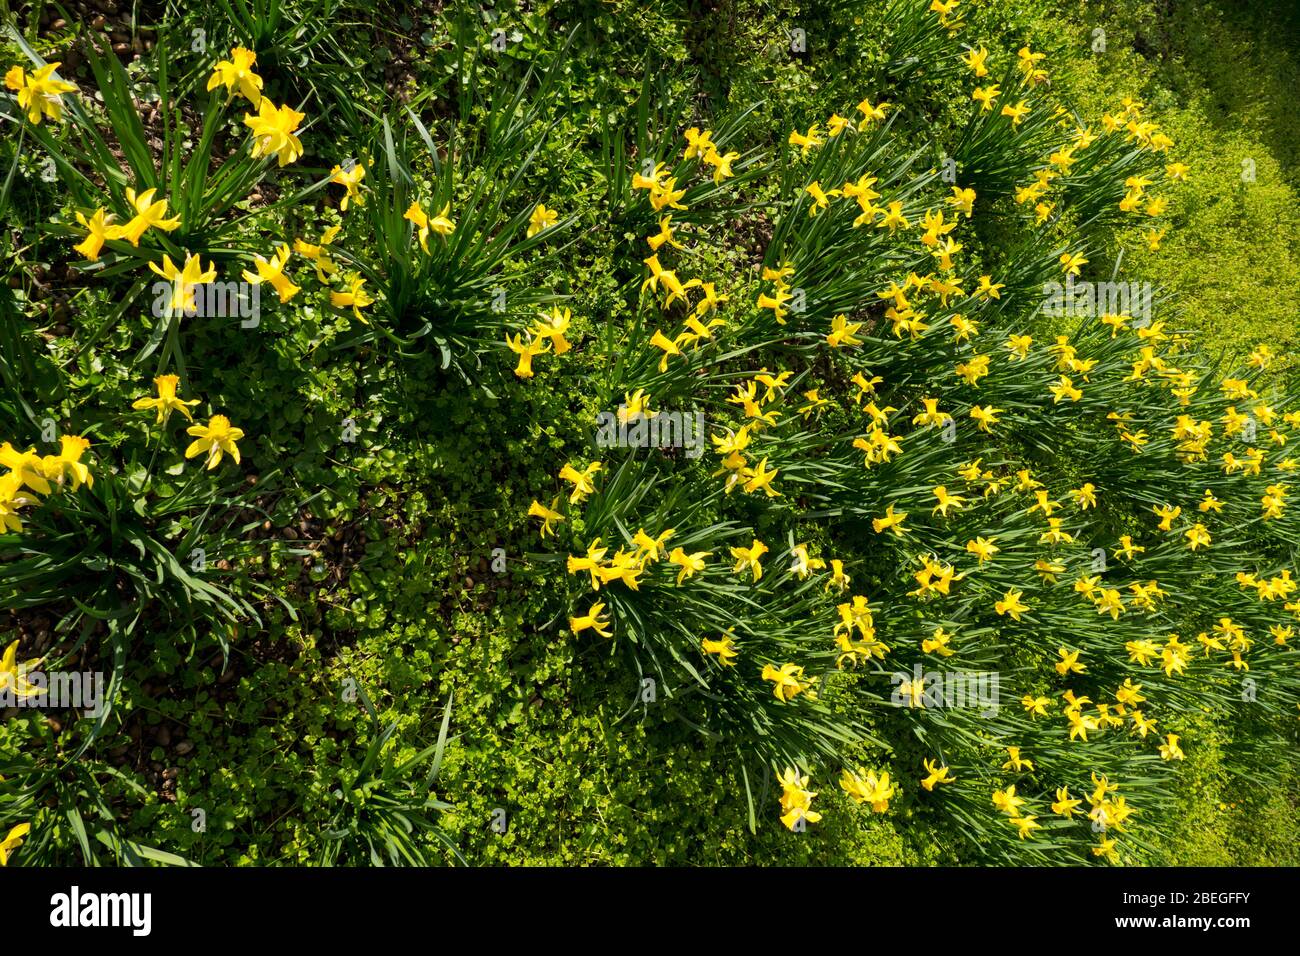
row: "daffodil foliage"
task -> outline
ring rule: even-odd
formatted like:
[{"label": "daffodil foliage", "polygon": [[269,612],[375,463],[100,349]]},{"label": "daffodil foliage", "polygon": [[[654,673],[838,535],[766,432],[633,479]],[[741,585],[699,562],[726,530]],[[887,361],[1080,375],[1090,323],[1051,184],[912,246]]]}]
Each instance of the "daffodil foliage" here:
[{"label": "daffodil foliage", "polygon": [[[1000,65],[982,48],[964,47],[970,118],[958,141],[911,148],[891,134],[897,108],[872,96],[790,132],[784,153],[752,158],[744,184],[729,177],[744,145],[697,126],[660,132],[678,139],[675,157],[654,153],[609,200],[622,221],[648,222],[624,295],[637,320],[610,348],[607,379],[594,384],[597,407],[610,409],[629,447],[596,440],[589,456],[565,462],[531,507],[544,543],[563,555],[567,631],[624,657],[672,712],[730,750],[756,820],[772,811],[792,831],[817,823],[816,787],[840,787],[864,812],[887,813],[899,792],[956,820],[991,857],[1038,862],[1141,861],[1172,810],[1170,776],[1189,745],[1184,717],[1207,709],[1225,721],[1249,723],[1293,756],[1298,683],[1293,642],[1300,604],[1292,569],[1300,523],[1294,503],[1300,407],[1269,378],[1272,349],[1262,342],[1242,368],[1226,368],[1199,350],[1159,295],[1120,308],[1100,303],[1050,320],[1041,315],[1049,288],[1117,278],[1097,230],[1113,222],[1147,222],[1146,242],[1159,244],[1166,208],[1190,174],[1149,109],[1129,98],[1104,117],[1080,116],[1052,97],[1043,55],[1026,47]],[[697,274],[695,248],[729,242],[726,217],[710,217],[706,203],[741,204],[752,189],[771,236],[752,274]],[[709,449],[697,460],[664,426],[684,411],[704,415]],[[546,320],[512,342],[525,378],[549,343]],[[934,3],[927,13],[958,55],[953,4]],[[966,252],[967,237],[1000,235],[997,255],[979,262]]]}]

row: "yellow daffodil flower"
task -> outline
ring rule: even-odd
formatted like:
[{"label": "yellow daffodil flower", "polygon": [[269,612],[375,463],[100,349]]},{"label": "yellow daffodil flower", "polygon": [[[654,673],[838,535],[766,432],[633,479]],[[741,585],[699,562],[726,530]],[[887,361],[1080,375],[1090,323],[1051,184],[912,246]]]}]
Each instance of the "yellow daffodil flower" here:
[{"label": "yellow daffodil flower", "polygon": [[1179,745],[1179,736],[1174,734],[1167,734],[1159,749],[1162,759],[1167,760],[1179,760],[1184,759],[1185,755],[1183,750]]},{"label": "yellow daffodil flower", "polygon": [[762,673],[762,679],[772,681],[774,685],[774,695],[779,701],[788,702],[801,693],[807,692],[811,686],[811,682],[803,680],[804,668],[792,663],[785,663],[778,668],[769,663],[764,666]]},{"label": "yellow daffodil flower", "polygon": [[11,828],[3,840],[0,840],[0,866],[7,866],[12,855],[21,845],[29,833],[31,828],[29,823],[21,823]]},{"label": "yellow daffodil flower", "polygon": [[661,330],[656,329],[650,340],[650,345],[663,351],[663,355],[659,363],[658,368],[661,373],[666,371],[669,357],[676,355],[680,357],[682,353],[676,341],[665,336]]},{"label": "yellow daffodil flower", "polygon": [[574,486],[569,498],[570,503],[576,504],[581,502],[594,491],[594,476],[602,470],[603,466],[600,461],[592,461],[581,472],[566,462],[559,474],[559,478],[570,483]]},{"label": "yellow daffodil flower", "polygon": [[1211,535],[1203,524],[1198,522],[1184,534],[1188,542],[1187,546],[1189,550],[1195,551],[1202,547],[1208,547],[1211,542]]},{"label": "yellow daffodil flower", "polygon": [[251,153],[253,158],[276,155],[279,167],[283,167],[297,160],[303,153],[301,142],[295,133],[306,114],[295,111],[287,105],[277,108],[265,97],[258,102],[258,115],[246,114],[242,123],[251,130],[253,138]]},{"label": "yellow daffodil flower", "polygon": [[243,430],[233,426],[225,415],[212,415],[207,426],[195,424],[186,429],[187,433],[196,438],[186,449],[185,455],[187,459],[203,454],[207,454],[207,470],[214,469],[220,462],[224,454],[229,454],[237,465],[241,462],[240,451],[236,443],[246,437]]},{"label": "yellow daffodil flower", "polygon": [[804,823],[815,823],[821,820],[821,814],[811,810],[811,801],[817,793],[807,790],[808,777],[799,775],[793,768],[787,768],[783,773],[778,775],[778,781],[784,789],[780,801],[782,811],[781,822],[793,832]]},{"label": "yellow daffodil flower", "polygon": [[923,759],[923,765],[928,775],[920,781],[922,787],[931,793],[936,785],[952,783],[956,782],[956,778],[952,775],[949,766],[936,766],[937,761],[929,759]]},{"label": "yellow daffodil flower", "polygon": [[1051,810],[1055,814],[1071,819],[1077,811],[1076,808],[1082,804],[1083,800],[1072,798],[1067,787],[1061,787],[1056,790],[1056,800],[1051,806]]},{"label": "yellow daffodil flower", "polygon": [[534,499],[531,503],[527,513],[529,517],[542,518],[541,536],[544,538],[553,533],[551,524],[565,521],[567,519],[554,509],[559,500],[557,496],[552,502],[549,508]]},{"label": "yellow daffodil flower", "polygon": [[965,549],[968,553],[975,555],[979,564],[991,559],[1000,550],[993,542],[997,539],[979,536],[966,542]]},{"label": "yellow daffodil flower", "polygon": [[789,145],[801,147],[801,155],[806,155],[811,148],[821,145],[822,140],[819,134],[819,128],[817,124],[813,124],[808,130],[807,134],[801,134],[797,129],[791,132],[787,141]]},{"label": "yellow daffodil flower", "polygon": [[845,346],[853,346],[862,344],[862,340],[856,337],[862,328],[864,323],[858,322],[850,323],[846,315],[838,314],[832,318],[832,327],[826,338],[828,345],[834,348],[839,348]]},{"label": "yellow daffodil flower", "polygon": [[123,238],[123,227],[111,224],[115,217],[111,214],[106,214],[102,207],[98,209],[88,218],[80,212],[75,213],[78,223],[89,232],[85,239],[74,247],[75,251],[81,254],[89,261],[97,261],[105,241]]},{"label": "yellow daffodil flower", "polygon": [[329,183],[344,186],[345,192],[340,202],[340,210],[345,213],[353,201],[358,207],[364,205],[365,198],[361,190],[361,184],[367,174],[367,168],[363,162],[356,162],[346,169],[336,163],[331,170]]},{"label": "yellow daffodil flower", "polygon": [[866,124],[883,121],[887,110],[893,108],[892,104],[883,101],[874,106],[865,98],[857,104],[856,109],[863,114],[863,123]]},{"label": "yellow daffodil flower", "polygon": [[874,533],[879,534],[886,530],[890,530],[896,537],[903,537],[909,530],[903,526],[903,522],[908,516],[908,512],[901,512],[895,513],[893,502],[887,506],[884,516],[872,519],[872,525]]},{"label": "yellow daffodil flower", "polygon": [[768,550],[767,546],[755,537],[749,547],[733,547],[729,549],[732,556],[736,561],[733,573],[740,573],[747,568],[752,572],[752,579],[755,583],[761,579],[763,572],[761,564],[761,558]]},{"label": "yellow daffodil flower", "polygon": [[910,228],[910,222],[902,215],[902,201],[894,201],[889,203],[884,218],[877,224],[877,228],[888,228],[891,235],[899,228]]},{"label": "yellow daffodil flower", "polygon": [[1041,828],[1034,816],[1022,816],[1013,818],[1009,821],[1017,827],[1018,835],[1019,839],[1024,839],[1031,834],[1033,830]]},{"label": "yellow daffodil flower", "polygon": [[668,214],[660,219],[659,226],[660,231],[655,235],[647,237],[647,241],[652,251],[657,252],[663,245],[667,244],[675,248],[682,249],[683,245],[674,238],[674,230],[671,224],[672,215]]},{"label": "yellow daffodil flower", "polygon": [[1011,118],[1013,127],[1018,127],[1031,110],[1023,100],[1013,106],[1011,105],[1003,105],[1001,112],[1001,116],[1006,116]]},{"label": "yellow daffodil flower", "polygon": [[1090,482],[1085,482],[1083,485],[1076,489],[1069,490],[1068,494],[1071,498],[1082,511],[1097,506],[1096,487]]},{"label": "yellow daffodil flower", "polygon": [[42,695],[44,691],[42,687],[32,684],[27,678],[27,674],[41,663],[41,658],[29,660],[21,664],[17,663],[18,640],[14,640],[6,649],[0,659],[0,693],[8,692],[18,699],[24,699]]},{"label": "yellow daffodil flower", "polygon": [[999,616],[1009,615],[1019,623],[1021,614],[1028,611],[1028,607],[1021,602],[1023,592],[1013,588],[1006,591],[1002,599],[995,602],[994,609]]},{"label": "yellow daffodil flower", "polygon": [[1059,258],[1059,264],[1061,265],[1063,273],[1068,276],[1078,276],[1081,271],[1081,267],[1089,262],[1081,253],[1063,253]]},{"label": "yellow daffodil flower", "polygon": [[824,559],[809,556],[806,544],[795,545],[791,552],[792,561],[790,570],[801,580],[806,579],[813,571],[823,569],[827,566]]},{"label": "yellow daffodil flower", "polygon": [[971,95],[971,99],[980,103],[982,111],[989,111],[993,109],[993,101],[999,97],[1001,93],[1000,88],[998,84],[990,84],[984,87],[978,87],[973,90]]},{"label": "yellow daffodil flower", "polygon": [[988,75],[986,61],[989,54],[985,47],[981,46],[977,49],[971,49],[961,57],[962,61],[974,74],[977,79]]},{"label": "yellow daffodil flower", "polygon": [[815,216],[819,210],[829,208],[829,197],[840,195],[838,190],[833,189],[828,192],[824,191],[819,182],[815,181],[805,187],[805,192],[813,198],[813,203],[810,207],[809,212],[810,217]]},{"label": "yellow daffodil flower", "polygon": [[129,186],[126,190],[127,203],[135,210],[135,215],[120,229],[120,237],[128,240],[134,247],[138,247],[139,241],[150,227],[170,232],[178,228],[182,224],[179,218],[165,219],[168,205],[167,200],[153,201],[156,189],[150,189],[138,194]]},{"label": "yellow daffodil flower", "polygon": [[[735,174],[732,168],[734,162],[741,157],[738,152],[731,151],[724,154],[712,149],[703,156],[703,160],[714,167],[713,179],[714,185],[719,185],[728,178],[733,178]],[[685,193],[678,193],[678,198]]]},{"label": "yellow daffodil flower", "polygon": [[559,218],[556,211],[550,209],[539,203],[535,207],[530,217],[527,232],[527,237],[531,238],[546,229],[553,227]]},{"label": "yellow daffodil flower", "polygon": [[268,282],[277,292],[280,302],[287,302],[302,289],[296,285],[284,274],[284,269],[291,255],[291,250],[287,244],[281,243],[269,260],[259,255],[254,256],[255,273],[244,269],[242,273],[244,280],[252,284],[259,284],[264,281]]},{"label": "yellow daffodil flower", "polygon": [[14,65],[5,75],[5,86],[15,92],[19,107],[26,112],[27,119],[34,125],[39,125],[43,117],[61,123],[63,110],[62,94],[76,91],[75,85],[54,77],[54,73],[61,64],[53,61],[38,69],[29,75],[20,66]]},{"label": "yellow daffodil flower", "polygon": [[889,773],[883,770],[878,776],[875,771],[864,771],[859,767],[855,773],[846,769],[842,772],[840,787],[858,804],[866,803],[870,805],[874,813],[887,813],[889,801],[899,794],[898,786],[891,784]]},{"label": "yellow daffodil flower", "polygon": [[1012,783],[1003,790],[995,790],[992,795],[992,802],[997,809],[1013,817],[1019,816],[1019,808],[1024,804],[1024,800],[1016,795],[1016,786]]},{"label": "yellow daffodil flower", "polygon": [[1059,675],[1068,676],[1073,673],[1084,673],[1087,669],[1086,665],[1079,662],[1080,650],[1069,651],[1066,647],[1061,647],[1057,649],[1061,660],[1053,665]]},{"label": "yellow daffodil flower", "polygon": [[649,405],[651,398],[641,387],[632,392],[624,394],[624,400],[618,410],[617,416],[620,423],[633,422],[642,419],[649,419],[659,415],[658,411],[651,409]]},{"label": "yellow daffodil flower", "polygon": [[724,666],[735,666],[734,660],[738,655],[733,637],[728,634],[718,640],[702,639],[701,644],[702,650],[707,654],[713,654],[717,655],[719,663]]},{"label": "yellow daffodil flower", "polygon": [[15,493],[19,487],[25,486],[36,493],[44,495],[50,494],[52,489],[44,474],[43,457],[36,453],[34,446],[25,452],[20,452],[8,442],[0,443],[0,466],[9,469],[10,473],[4,477],[11,477],[16,480]]},{"label": "yellow daffodil flower", "polygon": [[708,130],[701,131],[698,127],[691,127],[684,133],[687,144],[683,157],[686,161],[696,157],[702,157],[717,148],[711,138],[713,133]]},{"label": "yellow daffodil flower", "polygon": [[154,379],[158,397],[143,397],[133,402],[132,408],[136,410],[154,409],[157,414],[157,424],[163,424],[173,410],[178,411],[189,421],[194,421],[188,407],[200,404],[198,400],[183,401],[177,397],[178,375],[162,375]]},{"label": "yellow daffodil flower", "polygon": [[609,628],[610,621],[606,618],[601,619],[606,605],[602,602],[595,601],[586,615],[569,618],[570,631],[576,636],[589,629],[602,637],[608,638],[612,637],[612,632]]},{"label": "yellow daffodil flower", "polygon": [[1009,335],[1005,344],[1008,350],[1012,352],[1017,361],[1027,358],[1029,350],[1033,340],[1031,336],[1027,335],[1013,334]]},{"label": "yellow daffodil flower", "polygon": [[771,486],[771,482],[779,474],[779,469],[767,470],[768,459],[764,458],[752,470],[748,479],[743,483],[743,490],[747,493],[752,493],[761,489],[769,498],[781,496],[779,492]]},{"label": "yellow daffodil flower", "polygon": [[963,496],[950,494],[944,486],[937,486],[931,490],[938,503],[932,510],[932,514],[937,512],[947,519],[949,509],[960,510],[967,501]]},{"label": "yellow daffodil flower", "polygon": [[351,306],[355,318],[364,323],[368,324],[368,320],[361,314],[360,309],[370,306],[375,301],[364,288],[366,280],[363,276],[357,275],[348,278],[346,290],[341,292],[331,291],[330,296],[331,305],[336,308],[344,308]]},{"label": "yellow daffodil flower", "polygon": [[263,79],[252,70],[257,60],[254,52],[245,48],[237,46],[231,49],[231,59],[218,61],[205,89],[211,91],[222,85],[226,88],[228,96],[243,95],[255,108],[260,105],[262,98]]},{"label": "yellow daffodil flower", "polygon": [[79,436],[63,435],[60,439],[60,451],[58,455],[47,455],[42,458],[42,469],[45,477],[62,485],[66,479],[70,480],[73,492],[77,490],[83,482],[88,487],[93,487],[93,478],[87,466],[79,460],[90,445],[89,441]]},{"label": "yellow daffodil flower", "polygon": [[1083,394],[1081,390],[1075,386],[1069,377],[1062,375],[1057,382],[1049,387],[1053,397],[1053,404],[1058,404],[1063,400],[1068,400],[1074,402],[1081,400]]},{"label": "yellow daffodil flower", "polygon": [[[702,292],[702,297],[696,306],[693,318],[701,318],[712,312],[717,312],[719,304],[730,300],[729,295],[719,294],[716,290],[716,284],[711,282],[701,282],[699,286]],[[721,320],[715,319],[709,323],[709,328],[726,324]],[[686,322],[691,323],[691,318],[687,318]]]},{"label": "yellow daffodil flower", "polygon": [[574,574],[584,570],[588,572],[593,590],[599,590],[602,583],[598,574],[599,569],[608,549],[600,546],[600,538],[596,538],[588,547],[586,554],[580,557],[571,555],[567,557],[566,562],[567,573]]},{"label": "yellow daffodil flower", "polygon": [[1051,702],[1049,698],[1041,696],[1035,696],[1031,694],[1026,694],[1021,700],[1022,705],[1026,711],[1032,717],[1049,715],[1047,709]]},{"label": "yellow daffodil flower", "polygon": [[178,269],[168,255],[164,254],[162,268],[150,261],[149,266],[151,271],[172,283],[171,297],[168,301],[168,313],[174,315],[194,315],[198,309],[195,294],[197,286],[212,282],[216,277],[215,263],[210,263],[208,269],[204,270],[199,256],[187,254],[183,269]]},{"label": "yellow daffodil flower", "polygon": [[572,347],[564,336],[570,326],[572,317],[570,309],[553,306],[549,313],[538,313],[539,321],[535,323],[530,330],[531,334],[540,339],[550,339],[554,354],[558,356],[566,353]]},{"label": "yellow daffodil flower", "polygon": [[668,558],[669,563],[677,566],[681,569],[677,575],[676,582],[679,586],[684,580],[688,579],[705,568],[705,559],[712,556],[712,552],[701,551],[688,554],[682,548],[678,547],[673,549]]},{"label": "yellow daffodil flower", "polygon": [[335,225],[327,228],[322,234],[319,244],[311,244],[302,239],[295,239],[293,248],[294,252],[302,256],[312,263],[316,271],[318,281],[327,285],[332,279],[338,268],[329,255],[329,248],[340,230],[340,226]]},{"label": "yellow daffodil flower", "polygon": [[973,405],[969,413],[971,418],[975,420],[979,429],[986,433],[991,433],[991,426],[999,423],[1000,419],[996,416],[1003,410],[990,405],[986,406]]},{"label": "yellow daffodil flower", "polygon": [[[13,471],[0,477],[0,530],[10,531],[16,534],[22,534],[23,528],[20,512],[21,508],[39,505],[39,499],[25,491],[23,475],[19,472]],[[43,473],[40,480],[44,481]]]},{"label": "yellow daffodil flower", "polygon": [[948,657],[956,653],[948,646],[953,636],[942,627],[937,627],[930,638],[923,639],[921,643],[921,649],[923,653],[935,653],[942,657]]}]

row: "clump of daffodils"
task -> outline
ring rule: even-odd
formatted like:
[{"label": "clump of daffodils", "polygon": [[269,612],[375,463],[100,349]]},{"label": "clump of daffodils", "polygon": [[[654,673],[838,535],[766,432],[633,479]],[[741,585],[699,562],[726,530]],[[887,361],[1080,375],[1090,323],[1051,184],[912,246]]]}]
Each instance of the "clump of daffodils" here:
[{"label": "clump of daffodils", "polygon": [[[1300,424],[1295,398],[1264,398],[1260,377],[1274,357],[1267,342],[1252,350],[1246,370],[1212,379],[1186,336],[1125,310],[1102,310],[1041,342],[1010,311],[1033,284],[1084,282],[1099,255],[1087,242],[1039,238],[1029,260],[977,266],[969,259],[970,221],[1003,196],[1030,236],[1046,237],[1075,204],[1150,220],[1155,244],[1188,167],[1166,157],[1174,143],[1131,98],[1091,128],[1051,103],[1046,56],[1025,46],[1014,55],[1013,82],[989,83],[996,54],[967,46],[972,127],[1032,168],[1027,182],[943,183],[936,172],[892,176],[877,148],[892,105],[865,97],[855,110],[789,133],[790,157],[820,170],[772,213],[781,241],[753,276],[703,277],[690,270],[689,184],[660,163],[631,177],[655,216],[637,300],[653,316],[619,386],[621,423],[662,416],[664,394],[708,403],[713,465],[703,469],[633,452],[564,464],[552,492],[529,506],[543,537],[565,541],[569,521],[588,531],[565,556],[567,577],[579,589],[568,630],[624,644],[641,665],[704,691],[712,702],[691,718],[737,738],[777,769],[781,823],[793,831],[819,821],[810,779],[836,760],[847,800],[886,815],[902,800],[952,810],[1005,852],[1046,860],[1048,844],[1073,847],[1077,859],[1114,864],[1142,851],[1125,837],[1136,825],[1160,826],[1168,792],[1145,785],[1132,803],[1118,791],[1153,756],[1169,766],[1185,756],[1180,714],[1188,693],[1226,706],[1224,680],[1257,669],[1281,681],[1300,609],[1283,542],[1296,534],[1292,442]],[[889,699],[935,749],[909,768],[855,769],[833,739],[868,740],[855,714]],[[507,340],[526,379],[537,355],[565,353],[567,316],[553,313]],[[683,131],[684,155],[725,182],[732,163],[707,128]],[[1027,435],[1077,462],[1069,474],[1016,459],[1005,439]],[[1094,518],[1133,499],[1150,503],[1120,532]],[[955,678],[993,665],[1007,703]],[[871,560],[821,556],[840,538],[870,542]],[[937,2],[929,9],[944,32],[964,29],[958,2]],[[1157,640],[1158,621],[1197,621],[1191,640],[1173,632]],[[994,660],[1008,646],[1034,663],[1007,668]],[[778,361],[761,351],[774,335],[787,346]]]},{"label": "clump of daffodils", "polygon": [[59,438],[60,451],[56,454],[39,455],[33,446],[22,452],[7,441],[0,445],[0,466],[7,470],[0,478],[0,527],[15,533],[23,533],[21,509],[35,507],[47,496],[64,489],[75,493],[82,485],[93,487],[94,477],[89,466],[81,460],[91,444],[84,436],[64,435]]}]

